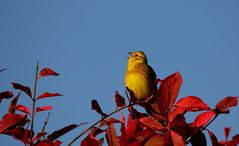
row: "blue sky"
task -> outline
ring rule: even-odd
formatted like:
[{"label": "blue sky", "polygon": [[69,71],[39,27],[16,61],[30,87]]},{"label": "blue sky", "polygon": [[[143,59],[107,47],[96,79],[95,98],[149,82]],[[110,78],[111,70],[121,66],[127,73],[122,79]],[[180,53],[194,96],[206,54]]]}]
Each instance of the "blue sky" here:
[{"label": "blue sky", "polygon": [[[217,101],[228,95],[233,96],[238,95],[239,69],[238,61],[239,55],[239,2],[235,0],[228,1],[222,0],[214,1],[210,0],[194,1],[186,0],[158,1],[154,0],[150,1],[134,0],[108,1],[110,0],[92,1],[75,0],[69,1],[56,0],[46,1],[17,1],[1,0],[0,5],[0,48],[1,52],[0,63],[0,68],[9,68],[0,74],[0,91],[11,90],[17,93],[11,86],[10,82],[19,82],[25,85],[33,86],[36,62],[40,61],[40,68],[49,67],[60,73],[60,77],[52,77],[40,79],[37,93],[47,92],[60,92],[65,96],[49,99],[42,99],[37,105],[52,105],[54,109],[51,113],[50,121],[47,127],[49,133],[71,123],[79,123],[85,121],[91,123],[99,119],[99,115],[90,109],[90,102],[93,98],[98,100],[105,112],[110,112],[115,109],[114,96],[114,91],[118,90],[122,95],[124,91],[124,74],[127,62],[127,51],[142,50],[147,54],[149,62],[159,77],[163,78],[179,70],[183,77],[183,83],[179,97],[194,95],[203,99],[209,106],[214,107]],[[222,115],[209,127],[219,138],[223,139],[223,127],[231,125],[233,135],[239,133],[238,122],[239,107],[231,109],[231,115]],[[66,144],[70,141],[88,125],[80,127],[60,139]],[[0,135],[1,145],[19,145],[20,143],[7,136]],[[48,112],[43,112],[38,114],[36,118],[38,122],[35,128],[39,130]],[[30,106],[30,101],[23,93],[19,103]],[[0,105],[1,115],[6,111],[9,101],[5,100]],[[188,115],[188,121],[193,121],[193,115]],[[74,144],[79,146],[79,142]]]}]

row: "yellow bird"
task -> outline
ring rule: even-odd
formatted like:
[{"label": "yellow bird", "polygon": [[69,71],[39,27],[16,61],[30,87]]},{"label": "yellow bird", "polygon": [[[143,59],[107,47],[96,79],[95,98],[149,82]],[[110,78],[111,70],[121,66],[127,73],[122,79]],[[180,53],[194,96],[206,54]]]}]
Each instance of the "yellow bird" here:
[{"label": "yellow bird", "polygon": [[154,71],[151,66],[148,65],[147,59],[145,54],[141,51],[136,51],[134,52],[129,52],[130,56],[128,59],[128,63],[127,68],[125,75],[125,84],[126,88],[132,92],[137,100],[139,101],[143,101],[148,99],[153,95],[155,90],[157,89],[156,76],[155,72]]}]

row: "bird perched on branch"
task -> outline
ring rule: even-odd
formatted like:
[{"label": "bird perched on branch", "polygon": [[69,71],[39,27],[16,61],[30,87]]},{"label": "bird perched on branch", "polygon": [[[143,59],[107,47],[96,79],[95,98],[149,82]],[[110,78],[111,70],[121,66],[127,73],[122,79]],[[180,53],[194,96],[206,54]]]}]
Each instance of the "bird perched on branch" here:
[{"label": "bird perched on branch", "polygon": [[157,88],[156,75],[156,74],[151,66],[148,65],[147,58],[143,51],[137,51],[133,52],[129,52],[130,55],[128,59],[128,63],[125,75],[125,85],[128,91],[132,92],[137,101],[144,101],[148,99],[153,95]]}]

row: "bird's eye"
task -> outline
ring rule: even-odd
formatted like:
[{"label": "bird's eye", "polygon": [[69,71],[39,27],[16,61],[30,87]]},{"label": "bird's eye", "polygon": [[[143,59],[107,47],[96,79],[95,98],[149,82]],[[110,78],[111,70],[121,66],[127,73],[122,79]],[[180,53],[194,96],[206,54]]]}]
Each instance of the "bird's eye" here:
[{"label": "bird's eye", "polygon": [[139,56],[137,55],[139,54],[135,54],[135,57]]}]

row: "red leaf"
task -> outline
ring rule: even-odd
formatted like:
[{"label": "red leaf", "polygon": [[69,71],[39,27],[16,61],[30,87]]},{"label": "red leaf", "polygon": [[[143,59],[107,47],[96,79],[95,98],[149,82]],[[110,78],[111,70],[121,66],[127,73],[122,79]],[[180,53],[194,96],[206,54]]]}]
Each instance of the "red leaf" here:
[{"label": "red leaf", "polygon": [[58,140],[55,141],[55,142],[48,140],[44,139],[46,140],[43,140],[37,143],[36,146],[60,146],[62,142]]},{"label": "red leaf", "polygon": [[154,136],[149,139],[144,145],[145,146],[162,146],[164,142],[164,137],[158,134]]},{"label": "red leaf", "polygon": [[120,146],[118,138],[116,134],[116,131],[114,125],[110,123],[108,126],[109,127],[106,131],[106,139],[109,146]]},{"label": "red leaf", "polygon": [[129,119],[138,119],[142,117],[148,116],[149,115],[144,113],[138,112],[135,108],[134,110],[133,106],[129,106],[128,110],[129,112],[128,120]]},{"label": "red leaf", "polygon": [[53,132],[52,134],[48,135],[47,139],[52,141],[56,140],[56,139],[70,131],[79,126],[80,125],[72,124],[70,125],[69,125],[59,130]]},{"label": "red leaf", "polygon": [[35,146],[54,146],[54,142],[49,140],[45,140],[47,139],[43,140],[36,144],[38,145]]},{"label": "red leaf", "polygon": [[32,97],[31,90],[28,86],[24,86],[18,83],[12,83],[13,87],[16,89],[20,90],[24,92],[30,97]]},{"label": "red leaf", "polygon": [[228,137],[231,130],[231,128],[230,127],[226,127],[225,126],[224,131],[226,142],[228,141]]},{"label": "red leaf", "polygon": [[125,129],[126,133],[125,140],[125,142],[129,141],[130,138],[134,137],[135,133],[136,133],[141,130],[139,127],[138,120],[136,119],[132,119],[132,117],[129,117],[128,120],[127,125]]},{"label": "red leaf", "polygon": [[185,145],[183,139],[182,141],[182,137],[175,132],[171,130],[170,129],[170,133],[172,138],[173,146],[181,146]]},{"label": "red leaf", "polygon": [[125,138],[126,134],[125,123],[125,118],[123,114],[121,114],[121,126],[120,130],[121,134],[120,139],[120,145],[122,145],[120,146],[125,145]]},{"label": "red leaf", "polygon": [[206,111],[208,112],[204,112],[198,115],[194,121],[193,124],[195,126],[198,128],[201,128],[207,124],[215,114],[214,111]]},{"label": "red leaf", "polygon": [[36,112],[39,112],[48,110],[52,110],[52,106],[41,106],[43,107],[38,107],[36,108]]},{"label": "red leaf", "polygon": [[41,70],[39,75],[41,76],[39,77],[50,76],[48,75],[52,76],[56,76],[61,75],[49,68],[45,68]]},{"label": "red leaf", "polygon": [[81,142],[81,146],[99,146],[99,144],[97,140],[94,138],[96,137],[94,137],[90,134]]},{"label": "red leaf", "polygon": [[181,99],[176,103],[176,107],[179,107],[191,112],[199,111],[204,110],[210,110],[211,108],[206,104],[198,97],[194,96],[189,96],[185,97]]},{"label": "red leaf", "polygon": [[25,144],[26,144],[27,140],[27,135],[30,134],[30,131],[26,129],[25,129],[21,126],[18,127],[11,130],[7,130],[7,132],[5,134],[9,135],[13,137],[18,140],[19,140]]},{"label": "red leaf", "polygon": [[[29,129],[29,125],[30,125],[29,123],[26,127],[23,140],[22,140],[25,145],[26,145],[26,144],[28,140],[28,138],[31,132],[32,135],[32,131],[27,129]],[[34,135],[34,132],[33,133]]]},{"label": "red leaf", "polygon": [[97,139],[97,140],[99,144],[99,146],[102,146],[104,142],[104,138],[102,137],[103,138]]},{"label": "red leaf", "polygon": [[226,144],[226,142],[222,140],[220,141],[219,142],[219,146],[225,146]]},{"label": "red leaf", "polygon": [[234,136],[233,137],[231,143],[232,146],[235,146],[239,144],[239,134],[238,134]]},{"label": "red leaf", "polygon": [[11,113],[15,113],[15,111],[14,107],[17,103],[19,97],[21,93],[20,91],[17,96],[13,98],[9,105],[9,107],[8,112]]},{"label": "red leaf", "polygon": [[3,91],[5,92],[0,92],[0,104],[3,99],[8,99],[12,97],[13,97],[13,93],[9,91]]},{"label": "red leaf", "polygon": [[30,112],[30,110],[28,109],[29,108],[23,105],[17,105],[13,107],[13,109],[23,112],[29,115],[31,115]]},{"label": "red leaf", "polygon": [[173,121],[177,115],[184,115],[186,111],[185,110],[185,109],[177,107],[176,107],[168,114],[170,114],[169,117],[169,122]]},{"label": "red leaf", "polygon": [[54,93],[44,92],[44,93],[37,97],[37,99],[45,98],[57,96],[62,96],[62,95],[58,93]]},{"label": "red leaf", "polygon": [[103,121],[101,123],[99,127],[106,126],[108,126],[108,129],[106,129],[106,137],[108,144],[108,145],[112,146],[119,145],[118,137],[117,137],[114,125],[112,124],[116,123],[120,123],[122,122],[114,118],[108,118]]},{"label": "red leaf", "polygon": [[0,133],[5,133],[7,130],[12,129],[18,126],[19,125],[27,122],[27,116],[25,115],[16,114],[12,113],[8,113],[4,115],[1,121],[0,126]]},{"label": "red leaf", "polygon": [[205,134],[200,131],[201,132],[199,132],[195,135],[192,137],[191,142],[192,146],[207,146],[207,142],[206,139]]},{"label": "red leaf", "polygon": [[62,142],[59,140],[57,140],[55,141],[53,146],[60,146]]},{"label": "red leaf", "polygon": [[91,128],[90,132],[92,136],[96,137],[98,135],[106,131],[107,130],[101,130],[103,129],[96,127],[92,127],[94,128]]},{"label": "red leaf", "polygon": [[169,127],[168,125],[169,129],[171,129],[172,130],[181,136],[182,136],[183,140],[189,139],[188,138],[191,134],[192,133],[190,128],[188,124],[185,119],[184,115],[182,114],[178,114],[174,119],[173,121],[169,122]]},{"label": "red leaf", "polygon": [[124,97],[121,96],[118,92],[119,91],[115,91],[115,100],[117,107],[123,107],[127,104],[125,104],[125,100]]},{"label": "red leaf", "polygon": [[162,79],[161,84],[158,93],[159,97],[157,99],[160,105],[160,110],[162,114],[162,116],[166,117],[166,111],[171,110],[178,95],[182,82],[182,78],[179,72],[177,72],[167,77],[163,80]]},{"label": "red leaf", "polygon": [[48,133],[44,132],[40,132],[33,138],[32,142],[36,141],[37,140]]},{"label": "red leaf", "polygon": [[133,134],[135,135],[132,135],[131,139],[129,139],[127,144],[125,145],[130,145],[130,146],[132,145],[137,146],[142,145],[148,140],[152,137],[156,135],[157,133],[152,130],[148,129],[143,129],[145,130],[138,131]]},{"label": "red leaf", "polygon": [[103,112],[100,106],[101,105],[99,105],[97,100],[92,100],[91,103],[92,110],[96,110],[95,111],[103,116],[106,116],[105,112],[104,114]]},{"label": "red leaf", "polygon": [[108,118],[104,120],[103,120],[100,125],[99,127],[108,126],[109,124],[120,123],[122,122],[115,118]]},{"label": "red leaf", "polygon": [[139,122],[145,126],[153,130],[160,131],[164,130],[165,128],[162,124],[155,120],[149,117],[143,117],[139,119]]},{"label": "red leaf", "polygon": [[171,133],[170,131],[166,131],[166,133],[164,133],[163,138],[164,139],[163,146],[173,146],[173,143]]},{"label": "red leaf", "polygon": [[238,101],[238,97],[228,97],[230,96],[226,97],[218,102],[216,106],[216,111],[219,111],[219,113],[227,113],[228,109],[231,107],[236,106]]},{"label": "red leaf", "polygon": [[209,134],[212,144],[212,146],[218,146],[219,144],[217,138],[212,131],[208,130],[207,130]]}]

